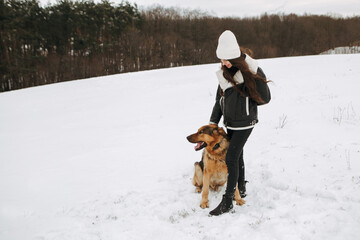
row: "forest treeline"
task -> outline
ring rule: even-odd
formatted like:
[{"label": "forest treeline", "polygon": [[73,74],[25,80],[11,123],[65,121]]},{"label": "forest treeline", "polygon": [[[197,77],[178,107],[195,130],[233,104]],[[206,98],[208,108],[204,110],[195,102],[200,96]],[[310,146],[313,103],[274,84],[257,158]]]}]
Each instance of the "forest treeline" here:
[{"label": "forest treeline", "polygon": [[299,16],[292,14],[265,15],[249,18],[219,18],[198,10],[188,11],[176,8],[153,7],[140,11],[136,4],[125,2],[116,5],[106,0],[100,2],[59,0],[56,4],[43,6],[36,0],[0,0],[0,91],[6,91],[52,83],[119,73],[169,67],[211,63],[218,61],[215,54],[218,36],[226,29],[232,30],[237,37],[240,45],[253,50],[254,57],[262,58],[316,54],[338,46],[349,46],[360,41],[360,16],[344,18],[312,15]]}]

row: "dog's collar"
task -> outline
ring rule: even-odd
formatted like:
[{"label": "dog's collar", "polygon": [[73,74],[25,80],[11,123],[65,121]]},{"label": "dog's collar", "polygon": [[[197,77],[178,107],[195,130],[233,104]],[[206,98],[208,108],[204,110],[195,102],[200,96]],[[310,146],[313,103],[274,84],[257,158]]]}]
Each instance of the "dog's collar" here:
[{"label": "dog's collar", "polygon": [[215,144],[213,148],[213,150],[215,150],[219,148],[220,148],[220,146],[223,141],[223,139],[221,139],[221,141]]},{"label": "dog's collar", "polygon": [[215,150],[219,148],[220,148],[220,144],[222,142],[220,142],[216,144],[215,144],[213,148],[213,150]]},{"label": "dog's collar", "polygon": [[[212,150],[216,150],[216,149],[220,148],[220,146],[223,141],[223,138],[220,142],[216,143],[212,149]],[[227,149],[223,149],[223,151],[219,154],[223,154],[226,150]],[[209,157],[208,155],[209,159],[214,160],[216,160],[212,158],[210,154]],[[218,160],[221,162],[225,162],[225,160]]]}]

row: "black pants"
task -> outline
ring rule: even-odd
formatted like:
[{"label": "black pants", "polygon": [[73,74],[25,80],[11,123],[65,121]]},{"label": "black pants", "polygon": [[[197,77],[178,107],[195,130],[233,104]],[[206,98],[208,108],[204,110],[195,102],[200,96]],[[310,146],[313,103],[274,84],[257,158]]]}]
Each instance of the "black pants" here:
[{"label": "black pants", "polygon": [[227,129],[228,136],[230,137],[230,143],[226,157],[226,162],[228,170],[228,174],[227,185],[225,195],[229,197],[233,197],[235,192],[236,186],[238,184],[242,184],[245,180],[245,172],[243,154],[243,149],[245,144],[253,129],[253,128],[243,130],[233,130]]}]

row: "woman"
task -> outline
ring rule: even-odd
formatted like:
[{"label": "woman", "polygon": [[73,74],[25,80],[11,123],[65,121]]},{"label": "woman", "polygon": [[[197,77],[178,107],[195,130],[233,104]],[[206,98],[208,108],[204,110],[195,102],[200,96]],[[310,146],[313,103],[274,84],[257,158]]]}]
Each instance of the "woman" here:
[{"label": "woman", "polygon": [[221,61],[222,66],[220,71],[216,72],[219,81],[219,85],[217,91],[216,100],[209,123],[218,124],[222,116],[230,141],[230,143],[226,158],[226,162],[228,170],[227,188],[221,202],[214,210],[210,212],[210,215],[218,215],[230,211],[233,207],[232,203],[237,183],[241,197],[246,197],[246,192],[244,171],[243,148],[255,125],[258,121],[257,110],[257,106],[268,103],[271,98],[265,75],[255,60],[241,51],[235,36],[231,31],[227,30],[220,35],[216,52],[217,56]]}]

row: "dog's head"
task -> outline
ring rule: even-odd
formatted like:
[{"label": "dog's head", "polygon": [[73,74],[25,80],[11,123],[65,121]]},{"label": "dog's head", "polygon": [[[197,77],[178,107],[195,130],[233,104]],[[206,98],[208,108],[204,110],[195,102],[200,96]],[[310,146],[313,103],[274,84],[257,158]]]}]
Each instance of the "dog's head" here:
[{"label": "dog's head", "polygon": [[221,142],[225,139],[227,139],[227,135],[223,128],[217,126],[217,125],[213,124],[211,125],[206,125],[201,127],[196,133],[192,134],[187,137],[187,140],[192,143],[197,143],[196,147],[195,145],[195,150],[197,151],[207,147],[212,150],[215,150],[220,147]]}]

